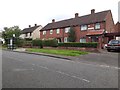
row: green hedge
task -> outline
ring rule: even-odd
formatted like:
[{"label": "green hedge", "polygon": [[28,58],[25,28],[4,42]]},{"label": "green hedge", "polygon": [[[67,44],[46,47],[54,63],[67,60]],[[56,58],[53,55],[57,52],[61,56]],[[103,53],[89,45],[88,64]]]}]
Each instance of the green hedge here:
[{"label": "green hedge", "polygon": [[51,39],[53,40],[43,40],[43,46],[56,47],[58,46],[58,43],[56,39]]},{"label": "green hedge", "polygon": [[93,48],[97,48],[98,43],[92,43],[94,42],[90,43],[79,43],[75,42],[71,42],[69,43],[58,43],[58,46],[61,47],[84,47]]},{"label": "green hedge", "polygon": [[36,39],[34,40],[32,40],[32,45],[35,46],[42,48],[43,47],[42,40]]}]

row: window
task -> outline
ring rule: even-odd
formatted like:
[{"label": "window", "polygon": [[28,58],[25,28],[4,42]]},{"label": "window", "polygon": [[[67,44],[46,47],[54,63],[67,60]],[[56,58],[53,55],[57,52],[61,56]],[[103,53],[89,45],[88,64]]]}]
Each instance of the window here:
[{"label": "window", "polygon": [[46,33],[46,31],[43,31],[43,35],[47,34]]},{"label": "window", "polygon": [[68,33],[70,31],[70,27],[66,27],[68,28],[65,28],[65,33]]},{"label": "window", "polygon": [[87,30],[87,25],[81,25],[81,31],[86,30]]},{"label": "window", "polygon": [[64,40],[64,42],[68,42],[68,37],[65,37]]},{"label": "window", "polygon": [[50,30],[50,34],[53,34],[53,30]]},{"label": "window", "polygon": [[32,32],[30,32],[30,36],[32,36]]},{"label": "window", "polygon": [[85,38],[81,38],[80,41],[80,43],[86,43],[86,39]]},{"label": "window", "polygon": [[57,29],[56,32],[58,35],[60,33],[60,29]]},{"label": "window", "polygon": [[100,23],[96,23],[95,25],[95,29],[100,29]]}]

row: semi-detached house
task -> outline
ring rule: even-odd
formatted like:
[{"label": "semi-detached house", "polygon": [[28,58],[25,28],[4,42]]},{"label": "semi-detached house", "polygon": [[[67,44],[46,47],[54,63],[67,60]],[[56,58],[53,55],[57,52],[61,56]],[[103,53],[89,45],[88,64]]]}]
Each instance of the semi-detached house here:
[{"label": "semi-detached house", "polygon": [[111,10],[108,10],[100,12],[95,13],[95,9],[92,9],[90,14],[82,16],[80,16],[80,18],[78,13],[75,13],[75,17],[70,19],[59,21],[55,22],[55,19],[52,20],[52,23],[49,23],[44,27],[40,30],[40,39],[44,40],[45,39],[52,39],[54,38],[58,40],[58,42],[69,42],[68,39],[68,34],[70,27],[73,27],[75,31],[76,37],[76,42],[97,42],[99,43],[99,47],[101,48],[105,45],[104,44],[108,43],[109,39],[110,38],[105,36],[106,33],[110,33],[115,32],[114,26],[114,22],[112,16]]},{"label": "semi-detached house", "polygon": [[28,28],[24,28],[21,32],[21,33],[20,37],[24,39],[31,39],[32,40],[41,38],[40,37],[40,33],[39,35],[41,28],[42,30],[42,26],[40,25],[35,24],[35,25],[31,27],[31,26],[30,24]]}]

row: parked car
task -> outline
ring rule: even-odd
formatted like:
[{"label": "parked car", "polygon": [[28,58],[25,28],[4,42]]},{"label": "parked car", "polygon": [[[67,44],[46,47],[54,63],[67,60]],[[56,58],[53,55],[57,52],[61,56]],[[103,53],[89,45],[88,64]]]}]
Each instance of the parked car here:
[{"label": "parked car", "polygon": [[112,51],[110,50],[120,51],[120,40],[113,40],[109,41],[109,42],[106,47],[108,52]]}]

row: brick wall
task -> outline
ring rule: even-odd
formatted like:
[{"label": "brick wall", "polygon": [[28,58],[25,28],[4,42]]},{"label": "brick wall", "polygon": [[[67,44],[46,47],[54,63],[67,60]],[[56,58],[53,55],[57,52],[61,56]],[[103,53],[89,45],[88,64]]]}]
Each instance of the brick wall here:
[{"label": "brick wall", "polygon": [[118,21],[115,26],[115,32],[120,32],[120,23]]},{"label": "brick wall", "polygon": [[106,17],[106,29],[108,32],[109,33],[115,32],[114,26],[114,22],[112,17],[112,13],[110,12],[109,12]]}]

